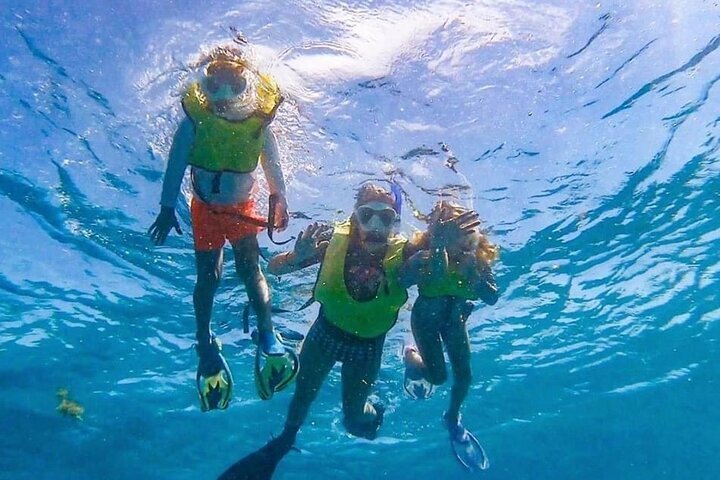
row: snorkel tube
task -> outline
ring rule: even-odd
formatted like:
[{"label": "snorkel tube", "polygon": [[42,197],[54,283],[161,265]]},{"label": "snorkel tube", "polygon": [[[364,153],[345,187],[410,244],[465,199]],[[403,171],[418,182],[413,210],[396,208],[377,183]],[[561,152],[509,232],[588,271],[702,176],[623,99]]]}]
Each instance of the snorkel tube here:
[{"label": "snorkel tube", "polygon": [[393,196],[393,206],[399,218],[400,218],[402,211],[402,205],[403,201],[402,194],[402,190],[399,184],[393,179],[392,179],[387,182],[390,184],[390,189]]},{"label": "snorkel tube", "polygon": [[358,188],[366,184],[376,184],[379,182],[388,183],[390,191],[393,199],[392,208],[396,211],[398,220],[399,220],[401,215],[403,202],[403,191],[399,184],[393,178],[389,179],[373,178],[361,182],[358,186]]},{"label": "snorkel tube", "polygon": [[278,194],[271,194],[269,197],[268,215],[267,224],[267,233],[269,238],[274,244],[278,245],[282,245],[286,244],[295,239],[295,236],[291,236],[288,240],[278,242],[273,238],[273,234],[275,226],[275,217],[276,207],[278,200]]}]

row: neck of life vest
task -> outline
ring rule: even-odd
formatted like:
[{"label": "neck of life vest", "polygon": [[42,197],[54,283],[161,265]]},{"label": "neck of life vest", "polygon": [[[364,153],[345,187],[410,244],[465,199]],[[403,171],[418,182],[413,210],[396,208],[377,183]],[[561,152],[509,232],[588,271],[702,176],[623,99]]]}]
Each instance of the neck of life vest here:
[{"label": "neck of life vest", "polygon": [[347,289],[344,276],[345,264],[351,233],[350,221],[346,221],[335,226],[334,232],[326,251],[314,289],[314,298],[322,305],[325,316],[329,322],[344,331],[361,338],[376,338],[387,333],[396,322],[399,310],[408,299],[407,290],[400,285],[398,279],[398,272],[403,262],[403,248],[408,240],[399,235],[390,236],[388,246],[383,262],[384,275],[386,284],[379,287],[374,298],[363,302],[355,300]]}]

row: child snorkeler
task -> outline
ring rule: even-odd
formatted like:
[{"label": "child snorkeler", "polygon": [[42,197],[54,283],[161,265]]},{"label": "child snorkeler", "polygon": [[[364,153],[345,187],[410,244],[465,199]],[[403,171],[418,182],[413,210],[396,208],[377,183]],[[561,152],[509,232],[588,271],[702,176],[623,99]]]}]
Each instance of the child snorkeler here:
[{"label": "child snorkeler", "polygon": [[478,440],[461,423],[460,408],[467,395],[471,381],[470,348],[466,323],[473,307],[472,301],[478,299],[489,305],[495,304],[499,296],[491,264],[498,256],[498,248],[490,242],[480,228],[479,215],[474,211],[447,201],[439,201],[430,214],[427,231],[417,236],[414,240],[420,250],[408,260],[402,276],[404,285],[417,284],[419,295],[412,309],[411,326],[416,346],[405,346],[403,353],[405,368],[405,390],[412,398],[429,398],[436,386],[444,383],[447,378],[443,344],[447,351],[454,377],[449,406],[442,419],[448,429],[453,450],[457,459],[469,470],[483,470],[489,468],[489,462]]}]

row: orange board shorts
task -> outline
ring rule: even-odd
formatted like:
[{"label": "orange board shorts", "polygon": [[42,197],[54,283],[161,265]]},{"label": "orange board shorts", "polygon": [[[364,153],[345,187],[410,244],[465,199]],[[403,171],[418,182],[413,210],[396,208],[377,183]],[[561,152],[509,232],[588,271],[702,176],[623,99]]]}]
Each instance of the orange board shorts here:
[{"label": "orange board shorts", "polygon": [[227,239],[231,244],[247,236],[256,235],[265,228],[244,221],[242,216],[255,218],[260,221],[265,222],[263,218],[257,216],[254,209],[254,201],[250,200],[232,205],[218,205],[208,204],[194,197],[191,201],[191,213],[195,251],[209,251],[222,249]]}]

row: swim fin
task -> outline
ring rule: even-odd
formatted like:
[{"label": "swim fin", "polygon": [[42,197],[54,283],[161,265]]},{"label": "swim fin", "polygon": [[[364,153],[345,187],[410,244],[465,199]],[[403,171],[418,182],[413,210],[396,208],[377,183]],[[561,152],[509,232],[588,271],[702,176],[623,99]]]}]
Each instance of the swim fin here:
[{"label": "swim fin", "polygon": [[234,464],[218,477],[218,480],[270,480],[278,464],[282,459],[293,447],[294,440],[285,435],[281,435],[273,439],[261,448],[245,457]]},{"label": "swim fin", "polygon": [[386,408],[382,403],[370,401],[366,403],[366,407],[371,406],[374,413],[374,418],[370,421],[359,423],[349,423],[346,417],[343,422],[347,432],[354,436],[370,440],[374,440],[377,438],[378,432],[384,421],[384,415]]},{"label": "swim fin", "polygon": [[408,360],[408,356],[414,354],[418,354],[416,347],[410,346],[403,348],[403,359],[405,366],[404,381],[403,386],[406,393],[410,398],[417,399],[429,399],[434,393],[436,386],[425,379],[421,370],[410,361]]},{"label": "swim fin", "polygon": [[270,399],[274,394],[286,388],[296,377],[300,367],[298,356],[292,347],[285,345],[281,337],[276,335],[277,344],[281,345],[280,354],[270,354],[266,352],[262,345],[258,345],[255,361],[255,383],[257,392],[261,399],[266,400]]},{"label": "swim fin", "polygon": [[209,343],[196,346],[200,358],[196,376],[196,385],[203,413],[215,409],[226,409],[232,397],[233,381],[229,366],[220,352],[222,347],[220,341],[213,335]]},{"label": "swim fin", "polygon": [[483,448],[475,436],[463,426],[459,419],[455,425],[450,425],[444,417],[445,424],[449,429],[451,446],[456,459],[467,469],[474,472],[483,470],[487,470],[490,466],[489,460]]}]

